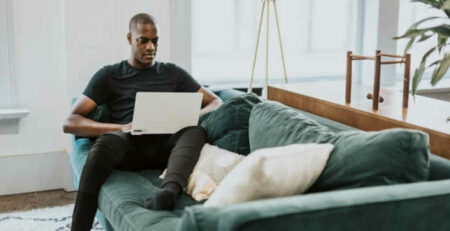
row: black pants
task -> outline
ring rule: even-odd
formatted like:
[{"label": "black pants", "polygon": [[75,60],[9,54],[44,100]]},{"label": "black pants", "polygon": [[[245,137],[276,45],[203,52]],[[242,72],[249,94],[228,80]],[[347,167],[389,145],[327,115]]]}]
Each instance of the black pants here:
[{"label": "black pants", "polygon": [[205,142],[206,136],[205,130],[199,126],[185,127],[173,135],[149,135],[133,136],[128,133],[118,132],[114,132],[101,135],[97,138],[92,146],[81,175],[79,188],[73,215],[72,226],[72,230],[90,230],[95,214],[97,207],[97,199],[100,188],[104,182],[114,169],[122,170],[135,171],[147,169],[163,169],[167,167],[167,171],[161,186],[162,187],[169,182],[174,182],[178,184],[183,188],[187,185],[188,178],[198,160],[200,152]]}]

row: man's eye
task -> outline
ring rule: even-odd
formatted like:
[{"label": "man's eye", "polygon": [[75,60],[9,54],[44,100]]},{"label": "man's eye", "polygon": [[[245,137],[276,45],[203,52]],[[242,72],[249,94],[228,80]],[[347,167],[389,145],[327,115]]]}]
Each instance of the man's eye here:
[{"label": "man's eye", "polygon": [[149,42],[149,40],[145,38],[138,38],[138,42],[142,44],[145,44]]},{"label": "man's eye", "polygon": [[158,38],[154,39],[152,41],[153,44],[157,44],[158,42]]}]

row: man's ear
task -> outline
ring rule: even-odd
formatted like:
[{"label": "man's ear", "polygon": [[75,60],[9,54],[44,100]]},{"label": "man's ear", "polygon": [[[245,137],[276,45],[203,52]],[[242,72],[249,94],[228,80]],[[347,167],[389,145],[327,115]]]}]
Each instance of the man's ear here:
[{"label": "man's ear", "polygon": [[131,39],[132,37],[131,32],[128,32],[127,37],[127,39],[130,45],[131,45]]}]

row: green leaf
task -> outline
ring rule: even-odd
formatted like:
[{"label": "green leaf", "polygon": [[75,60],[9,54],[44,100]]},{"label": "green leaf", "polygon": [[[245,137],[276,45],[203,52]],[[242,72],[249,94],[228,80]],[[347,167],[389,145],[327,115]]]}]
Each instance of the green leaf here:
[{"label": "green leaf", "polygon": [[449,37],[450,35],[450,25],[446,24],[443,24],[438,26],[427,28],[430,30],[436,33],[441,36],[445,37]]},{"label": "green leaf", "polygon": [[442,24],[442,25],[425,28],[419,29],[409,29],[404,35],[397,37],[392,38],[395,39],[410,38],[420,36],[424,36],[425,33],[430,31],[438,34],[445,37],[449,37],[450,35],[450,25],[446,24]]},{"label": "green leaf", "polygon": [[446,11],[450,10],[450,1],[446,1],[448,0],[444,1],[443,2],[443,3],[440,9]]},{"label": "green leaf", "polygon": [[438,9],[440,9],[442,6],[442,2],[435,0],[412,0],[412,2],[418,2],[426,4]]},{"label": "green leaf", "polygon": [[415,95],[416,91],[418,86],[421,81],[422,77],[426,67],[426,61],[428,57],[431,53],[437,49],[437,47],[433,47],[426,52],[422,58],[419,68],[415,70],[412,83],[412,95]]},{"label": "green leaf", "polygon": [[417,22],[411,25],[410,28],[411,30],[411,28],[416,29],[418,26],[419,25],[424,22],[427,21],[435,19],[441,18],[443,17],[433,16],[431,17],[430,17],[420,20]]},{"label": "green leaf", "polygon": [[439,54],[440,54],[442,49],[445,45],[447,41],[448,37],[442,36],[443,35],[438,35],[438,45],[437,43]]},{"label": "green leaf", "polygon": [[431,81],[432,86],[439,82],[446,73],[447,72],[449,67],[450,67],[450,53],[447,53],[444,57],[440,62],[438,67],[434,70]]},{"label": "green leaf", "polygon": [[394,37],[393,39],[399,39],[408,37],[412,37],[412,35],[417,36],[421,34],[422,33],[422,29],[417,29],[418,25],[419,25],[424,22],[427,21],[435,19],[442,18],[440,17],[432,16],[434,17],[429,17],[421,20],[411,25],[405,34],[401,36]]},{"label": "green leaf", "polygon": [[418,86],[421,81],[425,68],[425,62],[421,62],[421,63],[418,69],[416,69],[413,77],[412,86],[412,95],[414,96],[416,93]]},{"label": "green leaf", "polygon": [[438,64],[441,60],[437,60],[433,62],[426,68],[429,68],[433,66]]},{"label": "green leaf", "polygon": [[400,36],[394,37],[392,38],[396,40],[398,39],[409,38],[414,38],[418,36],[422,36],[422,35],[429,30],[425,29],[409,29],[405,32],[406,33]]},{"label": "green leaf", "polygon": [[425,33],[423,34],[422,35],[418,41],[419,42],[425,41],[426,40],[434,35],[433,33],[428,35],[426,35]]},{"label": "green leaf", "polygon": [[422,63],[426,62],[426,60],[431,53],[435,51],[438,47],[433,47],[427,51],[423,56],[421,61]]},{"label": "green leaf", "polygon": [[416,38],[417,37],[412,37],[414,38],[411,38],[406,46],[404,51],[404,55],[409,51]]}]

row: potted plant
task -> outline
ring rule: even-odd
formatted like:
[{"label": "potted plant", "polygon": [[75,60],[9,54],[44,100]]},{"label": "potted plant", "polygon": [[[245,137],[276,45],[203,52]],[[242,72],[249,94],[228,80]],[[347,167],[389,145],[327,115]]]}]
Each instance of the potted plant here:
[{"label": "potted plant", "polygon": [[[450,35],[450,0],[412,0],[412,2],[418,2],[426,4],[443,11],[447,17],[432,16],[421,20],[411,25],[405,34],[393,38],[396,39],[410,39],[403,53],[407,53],[413,44],[422,42],[431,38],[436,39],[436,45],[430,48],[423,56],[419,66],[415,71],[412,82],[412,94],[415,95],[418,86],[426,69],[430,68],[434,68],[431,79],[432,86],[436,85],[446,73],[450,65],[450,53],[445,48],[449,45],[447,41]],[[429,55],[435,52],[438,52],[440,57],[436,60],[433,60],[428,66],[426,65]],[[423,22],[436,21],[437,25],[426,27],[419,27]]]}]

